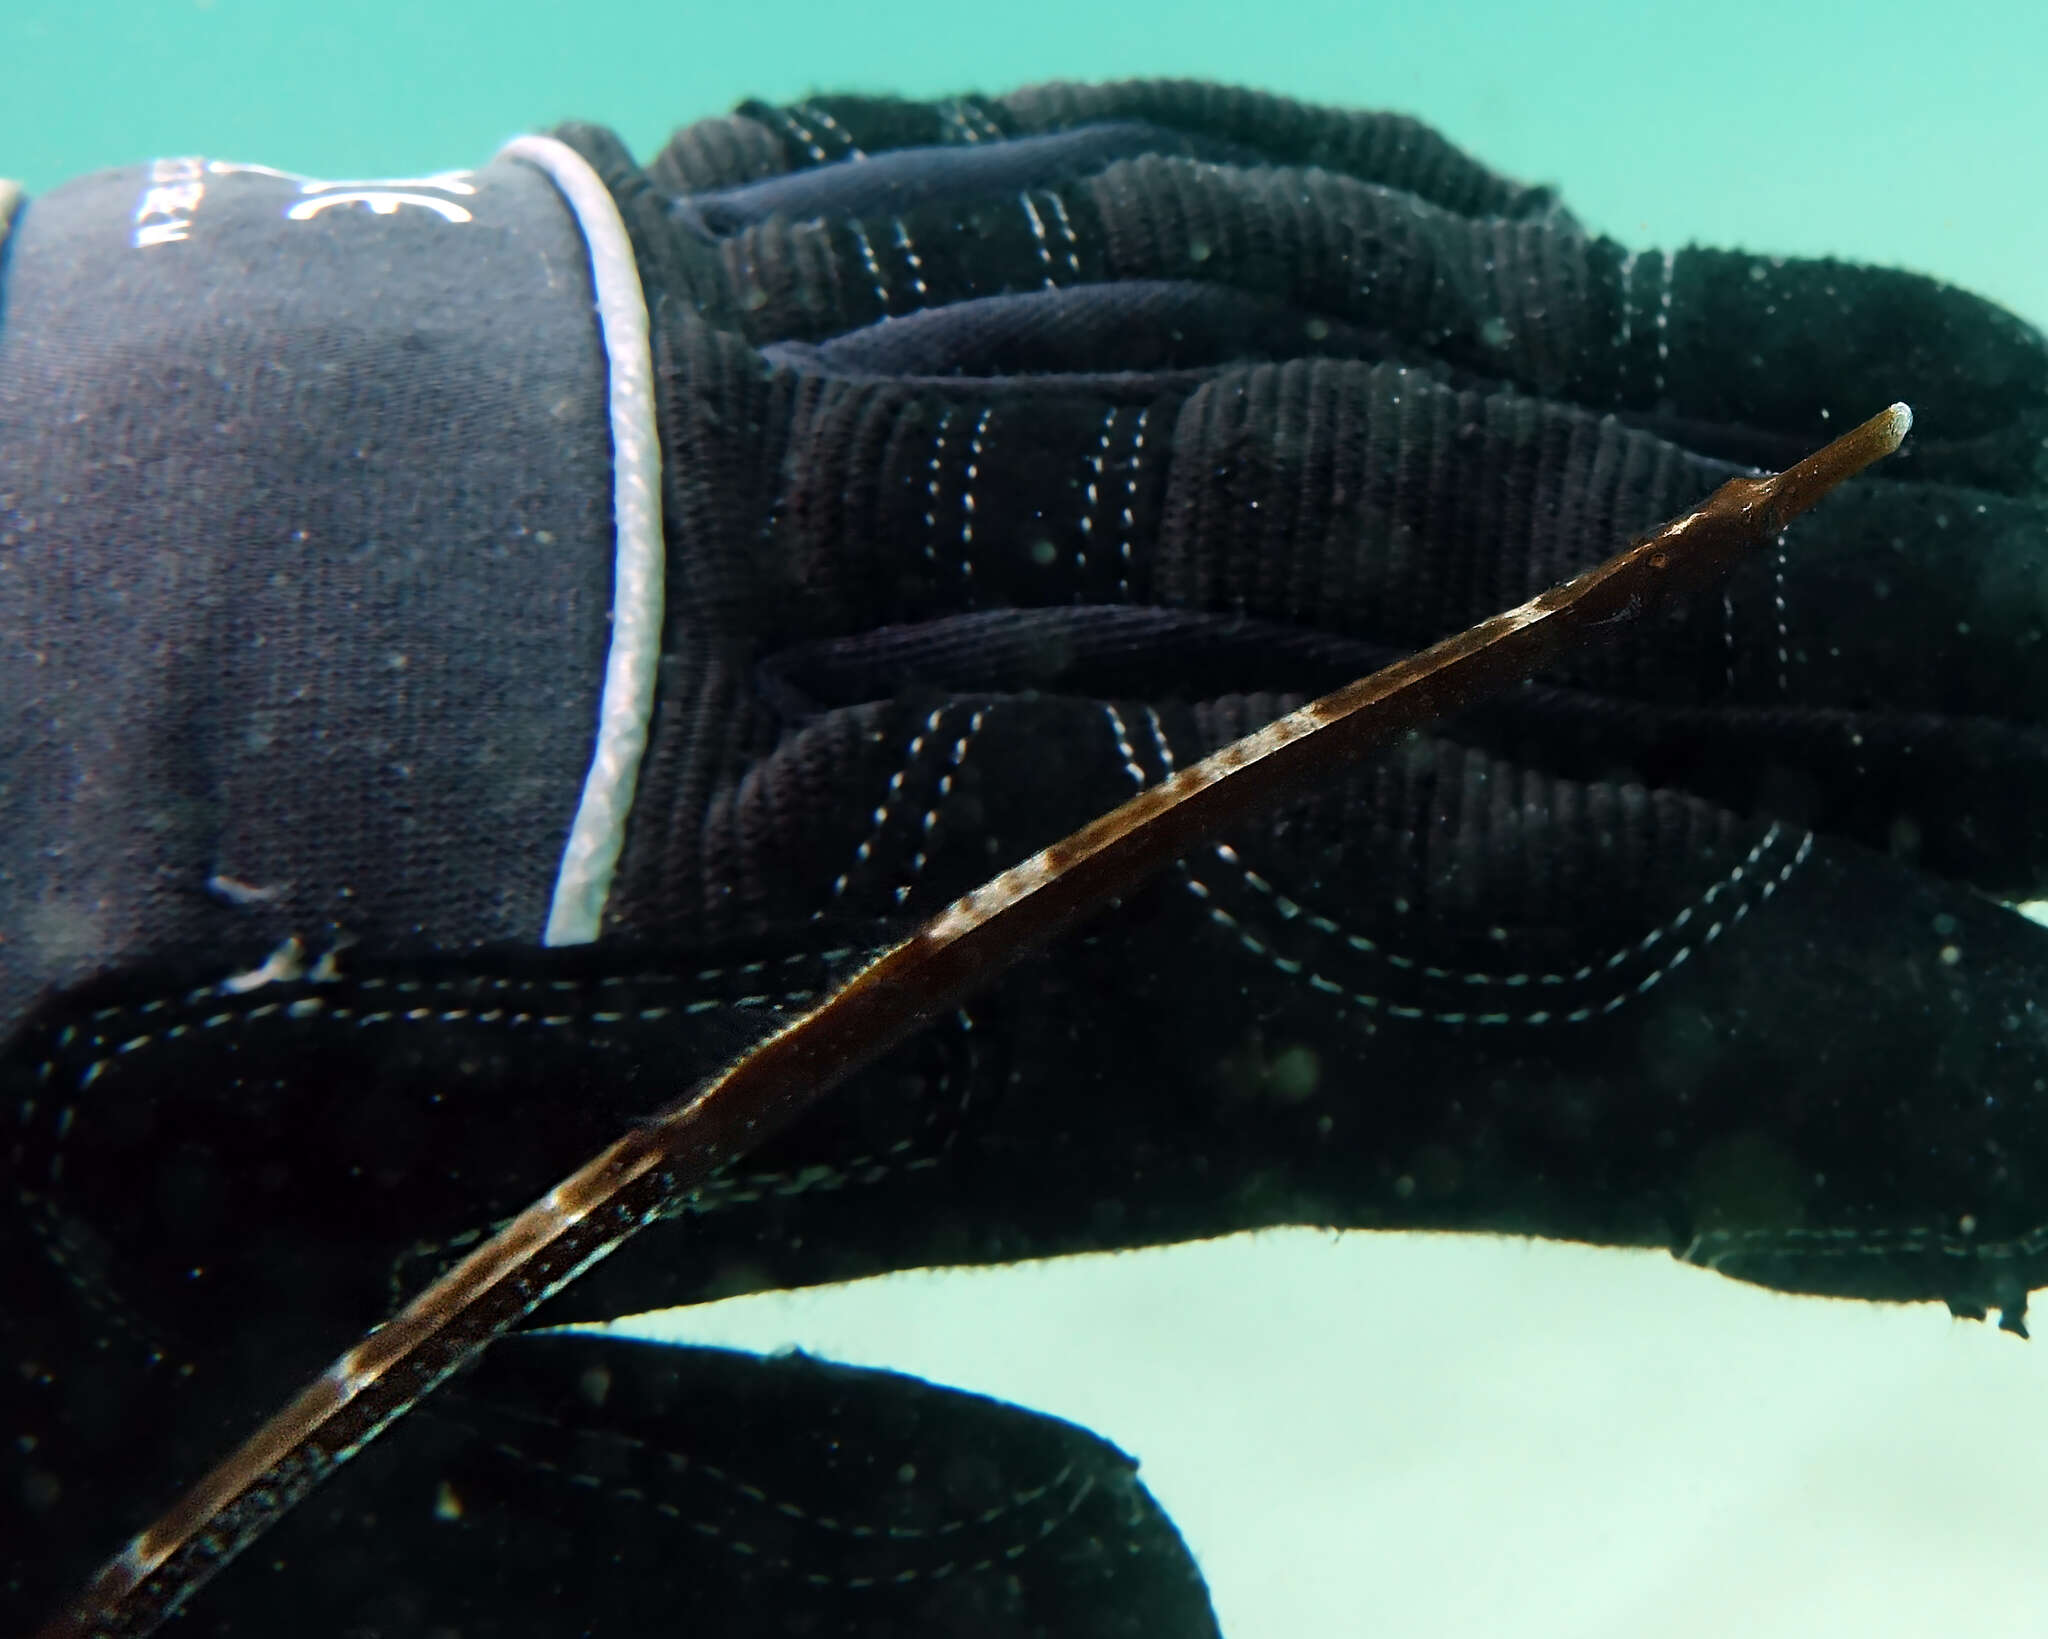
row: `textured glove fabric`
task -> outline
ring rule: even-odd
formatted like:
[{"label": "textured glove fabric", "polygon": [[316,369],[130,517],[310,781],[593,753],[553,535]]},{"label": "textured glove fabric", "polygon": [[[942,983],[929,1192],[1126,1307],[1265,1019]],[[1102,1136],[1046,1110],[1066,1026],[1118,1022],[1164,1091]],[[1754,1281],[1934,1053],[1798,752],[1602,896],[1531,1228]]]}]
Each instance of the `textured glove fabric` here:
[{"label": "textured glove fabric", "polygon": [[[669,592],[655,720],[603,938],[579,952],[532,949],[593,709],[609,565],[587,285],[554,217],[499,242],[578,325],[508,383],[506,418],[406,486],[337,455],[432,429],[432,408],[337,387],[463,336],[370,307],[325,319],[371,360],[282,388],[323,442],[243,440],[234,471],[335,509],[411,494],[410,536],[384,515],[321,535],[308,591],[254,522],[193,583],[177,546],[142,580],[111,551],[75,586],[40,551],[72,479],[2,518],[16,638],[59,608],[67,693],[36,683],[9,727],[8,803],[89,858],[40,857],[13,831],[8,904],[76,879],[106,902],[63,964],[13,967],[7,1342],[28,1450],[10,1450],[9,1600],[40,1608],[347,1342],[637,1115],[665,1103],[948,897],[1295,703],[1552,584],[1754,464],[1779,465],[1897,397],[1918,416],[1910,448],[1825,504],[1725,587],[1331,781],[1310,803],[1206,847],[866,1075],[564,1293],[539,1318],[558,1321],[903,1267],[1149,1244],[1274,1223],[1487,1230],[1646,1246],[1792,1291],[1945,1302],[2016,1326],[2048,1257],[2048,1022],[2035,998],[2048,936],[1997,903],[2047,879],[2048,345],[2011,314],[1913,274],[1713,251],[1628,251],[1409,120],[1320,110],[1220,87],[1146,82],[919,103],[825,97],[691,126],[642,169],[599,127],[563,131],[607,181],[633,239],[654,320]],[[194,1607],[254,1631],[312,1603],[339,1630],[538,1632],[545,1599],[580,1599],[593,1631],[642,1631],[649,1610],[884,1632],[1209,1632],[1191,1562],[1118,1453],[1078,1431],[900,1383],[550,1337],[495,1347],[463,1394],[396,1429]],[[117,423],[74,469],[102,487],[193,398]],[[200,769],[232,803],[144,808],[120,782],[145,768]],[[283,691],[269,784],[243,781],[249,688]],[[437,806],[359,777],[409,762],[407,734],[436,753]],[[58,761],[102,717],[168,749]],[[396,1495],[445,1536],[403,1542],[365,1522]],[[191,523],[150,491],[130,536],[177,543]],[[448,308],[515,354],[533,316]],[[448,513],[483,560],[439,557],[419,519]],[[215,484],[217,449],[143,470]],[[948,1428],[987,1463],[932,1477]],[[480,1589],[456,1569],[511,1554],[514,1580]],[[331,690],[407,654],[386,695]],[[125,827],[54,831],[90,798]],[[587,1545],[617,1542],[619,1578],[598,1586]],[[517,806],[465,807],[465,780]]]},{"label": "textured glove fabric", "polygon": [[582,240],[545,177],[511,162],[372,193],[194,157],[84,177],[27,206],[9,244],[0,325],[0,820],[0,1034],[55,990],[130,967],[180,962],[196,972],[244,963],[293,932],[344,931],[382,946],[529,941],[545,919],[557,854],[589,753],[610,601],[609,442]]}]

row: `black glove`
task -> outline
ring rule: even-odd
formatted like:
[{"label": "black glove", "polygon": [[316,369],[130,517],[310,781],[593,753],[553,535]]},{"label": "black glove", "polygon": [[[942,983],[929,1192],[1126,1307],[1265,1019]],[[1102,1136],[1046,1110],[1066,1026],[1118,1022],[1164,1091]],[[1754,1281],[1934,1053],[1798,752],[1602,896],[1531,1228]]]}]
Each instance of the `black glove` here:
[{"label": "black glove", "polygon": [[[926,106],[830,98],[692,127],[641,173],[601,130],[565,131],[619,200],[653,313],[669,554],[660,690],[603,939],[578,953],[530,952],[582,766],[604,645],[603,436],[574,339],[539,341],[483,390],[326,396],[323,356],[402,383],[464,343],[562,326],[563,224],[521,220],[490,243],[506,267],[550,266],[504,324],[450,271],[429,324],[347,306],[279,388],[271,339],[234,326],[235,386],[313,407],[184,467],[165,425],[212,389],[158,368],[159,414],[115,419],[147,480],[80,460],[138,538],[209,543],[164,552],[139,598],[120,559],[61,601],[58,677],[20,684],[8,915],[45,932],[0,953],[20,1088],[10,1329],[26,1514],[9,1574],[25,1605],[47,1602],[237,1434],[481,1231],[888,936],[1005,864],[1304,696],[1539,590],[1703,495],[1744,462],[1779,464],[1896,397],[1919,416],[1907,454],[1828,504],[1717,602],[1637,629],[1181,867],[835,1100],[555,1301],[548,1320],[900,1267],[1157,1242],[1274,1222],[1460,1227],[1656,1245],[1787,1287],[2021,1310],[2042,1250],[2038,932],[1981,895],[2039,892],[2044,871],[2041,619],[2048,348],[2010,315],[1910,275],[1704,252],[1628,254],[1404,120],[1328,113],[1210,87],[1138,85]],[[260,1617],[341,1520],[358,1519],[545,1378],[518,1341],[493,1350],[464,1410],[397,1431],[224,1578],[198,1609]],[[948,1631],[944,1602],[849,1604],[845,1548],[815,1529],[738,1583],[729,1544],[662,1540],[699,1611],[821,1610]],[[564,1482],[461,1526],[501,1549],[551,1509],[609,1533],[633,1499]],[[526,1610],[525,1597],[460,1581],[428,1547],[398,1578],[428,1624]],[[1132,1502],[1152,1632],[1207,1617],[1162,1603],[1178,1547]],[[28,631],[59,596],[32,540],[8,619]],[[454,470],[374,456],[445,428],[476,465]],[[618,1410],[610,1435],[691,1442],[646,1407]],[[318,1603],[345,1626],[371,1595],[341,1570]],[[281,496],[310,521],[289,561],[276,555]],[[546,1458],[458,1486],[510,1497]],[[49,539],[61,505],[11,505]],[[638,1372],[587,1342],[578,1369]],[[430,558],[440,512],[470,520]]]},{"label": "black glove", "polygon": [[[1920,412],[1910,456],[1832,500],[1714,603],[1643,624],[1182,872],[1038,978],[1057,998],[1017,1004],[1011,1118],[1048,1143],[1056,1090],[1083,1085],[1056,1208],[1016,1132],[988,1138],[1017,1219],[962,1234],[962,1257],[1202,1233],[1222,1221],[1422,1222],[1670,1244],[1731,1271],[1799,1288],[2001,1305],[2016,1326],[2036,1261],[2034,929],[1970,892],[2037,893],[2043,868],[2042,457],[2048,354],[2040,335],[1978,300],[1906,274],[1697,251],[1633,256],[1581,233],[1546,197],[1483,176],[1406,123],[1323,114],[1207,86],[1045,90],[942,110],[849,100],[757,111],[682,134],[642,179],[602,131],[570,132],[612,182],[658,290],[675,561],[666,771],[645,781],[614,917],[657,941],[683,926],[790,948],[820,913],[916,914],[1289,703],[1550,585],[1710,490],[1740,457],[1780,462],[1894,395]],[[647,1280],[631,1255],[567,1301],[609,1304]],[[1299,1101],[1295,1127],[1236,1102],[1279,1078]],[[1219,1208],[1219,1158],[1252,1198]],[[823,1238],[883,1237],[874,1210]],[[1000,1185],[964,1185],[978,1220]],[[702,1290],[670,1255],[676,1297]]]}]

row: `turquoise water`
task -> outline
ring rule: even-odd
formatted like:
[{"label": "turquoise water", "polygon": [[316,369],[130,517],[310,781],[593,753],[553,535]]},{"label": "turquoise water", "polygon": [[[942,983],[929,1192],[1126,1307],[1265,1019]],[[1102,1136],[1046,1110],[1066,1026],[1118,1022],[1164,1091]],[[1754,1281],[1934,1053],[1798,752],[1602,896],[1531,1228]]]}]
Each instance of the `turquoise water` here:
[{"label": "turquoise water", "polygon": [[[1641,1256],[1489,1242],[1293,1235],[1007,1274],[903,1280],[878,1290],[725,1306],[675,1322],[682,1335],[766,1346],[794,1342],[1007,1395],[1089,1422],[1134,1451],[1201,1556],[1231,1638],[1351,1632],[1571,1634],[2036,1632],[2048,1594],[2038,1477],[2048,1452],[2048,1359],[1984,1328],[1955,1326],[1935,1308],[1881,1310],[1776,1297]],[[287,4],[280,0],[12,0],[0,13],[0,171],[39,191],[80,170],[192,151],[340,177],[479,163],[506,136],[572,115],[613,123],[645,154],[676,124],[752,95],[781,99],[822,87],[929,94],[1055,78],[1188,73],[1423,115],[1495,167],[1556,184],[1588,224],[1638,246],[1707,242],[1902,264],[1967,284],[2048,322],[2048,125],[2041,106],[2048,9],[2035,5],[1418,6],[1051,4],[984,12],[955,7]],[[1116,1368],[1075,1375],[1060,1344],[1077,1333],[1122,1341]]]}]

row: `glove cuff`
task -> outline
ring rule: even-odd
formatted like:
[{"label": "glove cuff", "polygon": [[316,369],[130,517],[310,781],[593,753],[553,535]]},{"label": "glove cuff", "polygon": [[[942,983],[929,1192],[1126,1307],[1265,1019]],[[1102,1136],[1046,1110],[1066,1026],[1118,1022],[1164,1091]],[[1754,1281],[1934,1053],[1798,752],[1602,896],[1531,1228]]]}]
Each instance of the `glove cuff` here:
[{"label": "glove cuff", "polygon": [[38,996],[120,966],[242,963],[294,933],[313,943],[342,933],[383,949],[533,943],[545,923],[561,840],[588,764],[612,598],[611,452],[579,236],[549,182],[517,163],[372,185],[334,184],[255,166],[181,157],[68,183],[18,216],[6,248],[0,354],[0,684],[15,726],[0,803],[9,845],[0,890],[0,1036]]}]

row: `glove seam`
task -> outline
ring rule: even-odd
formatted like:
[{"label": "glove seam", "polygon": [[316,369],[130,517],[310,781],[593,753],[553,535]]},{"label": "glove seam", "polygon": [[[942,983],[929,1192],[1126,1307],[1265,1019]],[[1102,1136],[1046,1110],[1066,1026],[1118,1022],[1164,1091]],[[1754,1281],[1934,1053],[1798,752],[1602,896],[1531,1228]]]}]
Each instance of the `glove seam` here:
[{"label": "glove seam", "polygon": [[550,946],[589,943],[597,938],[615,877],[652,719],[665,601],[665,546],[648,311],[632,244],[612,194],[592,166],[575,149],[555,138],[527,135],[506,144],[499,156],[529,163],[547,174],[567,203],[589,248],[599,324],[607,360],[616,539],[611,634],[591,764],[563,850],[542,942]]}]

